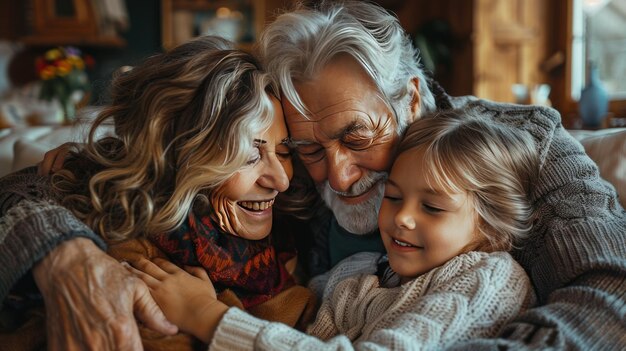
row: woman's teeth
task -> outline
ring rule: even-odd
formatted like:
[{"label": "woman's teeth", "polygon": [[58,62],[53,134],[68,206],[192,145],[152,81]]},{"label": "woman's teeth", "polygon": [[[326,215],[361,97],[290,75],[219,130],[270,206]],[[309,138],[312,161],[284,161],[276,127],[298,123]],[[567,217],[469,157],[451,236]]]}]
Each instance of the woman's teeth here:
[{"label": "woman's teeth", "polygon": [[409,244],[405,242],[400,241],[396,239],[393,239],[394,242],[398,245],[404,247],[414,247],[414,245]]},{"label": "woman's teeth", "polygon": [[239,205],[244,208],[253,211],[262,211],[267,209],[271,207],[273,204],[275,200],[273,199],[269,201],[262,201],[258,202],[252,201],[245,201],[239,202]]}]

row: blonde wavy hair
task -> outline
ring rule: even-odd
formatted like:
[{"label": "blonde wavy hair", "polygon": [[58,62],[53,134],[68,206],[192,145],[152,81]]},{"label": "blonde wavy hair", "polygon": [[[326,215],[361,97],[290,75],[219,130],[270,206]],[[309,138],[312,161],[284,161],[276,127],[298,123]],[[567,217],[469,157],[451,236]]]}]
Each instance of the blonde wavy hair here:
[{"label": "blonde wavy hair", "polygon": [[468,193],[478,217],[478,233],[476,242],[470,243],[471,249],[489,252],[494,251],[509,251],[530,233],[533,220],[533,208],[529,199],[531,188],[537,179],[539,168],[539,159],[532,136],[527,132],[504,125],[486,117],[478,117],[467,111],[457,109],[438,112],[421,118],[410,125],[398,148],[398,154],[413,149],[424,150],[424,161],[429,167],[424,170],[428,183],[448,193]]},{"label": "blonde wavy hair", "polygon": [[[254,138],[271,126],[273,113],[269,94],[277,95],[277,88],[253,56],[240,50],[235,50],[230,42],[216,37],[201,37],[165,53],[152,56],[139,66],[114,78],[111,88],[111,103],[100,112],[95,121],[84,149],[66,161],[63,171],[57,172],[53,178],[53,187],[63,195],[63,205],[71,209],[79,218],[109,241],[119,241],[139,236],[170,231],[178,227],[185,219],[190,209],[199,204],[196,200],[218,187],[248,162],[254,148]],[[95,141],[96,128],[113,120],[116,137]]]}]

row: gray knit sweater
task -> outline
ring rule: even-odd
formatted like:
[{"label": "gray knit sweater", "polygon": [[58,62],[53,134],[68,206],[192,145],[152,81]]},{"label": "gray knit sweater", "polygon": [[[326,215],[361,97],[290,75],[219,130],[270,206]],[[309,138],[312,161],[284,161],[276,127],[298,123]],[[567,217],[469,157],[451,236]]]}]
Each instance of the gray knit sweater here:
[{"label": "gray knit sweater", "polygon": [[[498,338],[476,339],[455,345],[450,349],[540,349],[619,350],[626,349],[626,213],[619,203],[614,188],[600,178],[597,167],[585,154],[582,146],[563,129],[557,112],[548,108],[510,105],[479,100],[468,102],[466,107],[480,114],[529,131],[535,139],[542,158],[540,178],[531,195],[531,199],[539,214],[533,233],[524,246],[512,254],[529,274],[540,304],[520,315],[502,329]],[[54,204],[54,200],[41,202],[42,192],[36,187],[42,180],[32,175],[9,175],[0,181],[0,299],[4,299],[9,289],[39,259],[61,241],[80,236],[99,240],[88,228],[73,218],[69,212]]]}]

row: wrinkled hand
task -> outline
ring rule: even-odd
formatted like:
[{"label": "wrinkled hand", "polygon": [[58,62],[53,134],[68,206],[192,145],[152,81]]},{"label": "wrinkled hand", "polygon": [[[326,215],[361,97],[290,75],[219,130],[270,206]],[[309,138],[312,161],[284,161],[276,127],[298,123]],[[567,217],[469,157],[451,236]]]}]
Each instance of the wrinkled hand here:
[{"label": "wrinkled hand", "polygon": [[78,238],[63,243],[53,250],[33,268],[34,278],[43,295],[46,309],[48,350],[143,350],[135,317],[151,329],[169,335],[177,333],[177,328],[167,320],[152,298],[145,284],[133,275],[114,259],[103,252],[90,239]]},{"label": "wrinkled hand", "polygon": [[128,268],[148,285],[150,292],[169,320],[175,324],[182,330],[191,333],[208,344],[211,339],[215,328],[228,307],[217,300],[214,287],[205,270],[199,267],[187,267],[183,270],[169,261],[156,258],[153,263],[145,258],[132,262],[133,266]]},{"label": "wrinkled hand", "polygon": [[64,161],[68,155],[72,150],[77,148],[77,144],[73,142],[66,142],[55,148],[46,152],[42,161],[37,164],[38,168],[37,173],[41,176],[47,176],[54,173],[63,168]]}]

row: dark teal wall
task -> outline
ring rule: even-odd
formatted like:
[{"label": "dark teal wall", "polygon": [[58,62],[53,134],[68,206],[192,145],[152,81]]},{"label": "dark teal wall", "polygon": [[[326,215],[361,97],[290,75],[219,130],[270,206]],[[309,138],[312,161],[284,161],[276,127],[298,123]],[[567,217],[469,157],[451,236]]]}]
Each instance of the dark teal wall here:
[{"label": "dark teal wall", "polygon": [[126,0],[130,25],[129,29],[121,35],[128,44],[122,48],[82,48],[85,52],[90,54],[96,59],[96,67],[89,73],[92,84],[92,104],[101,104],[106,102],[106,90],[110,81],[112,73],[121,66],[138,64],[144,58],[155,53],[162,51],[161,40],[160,0]]}]

